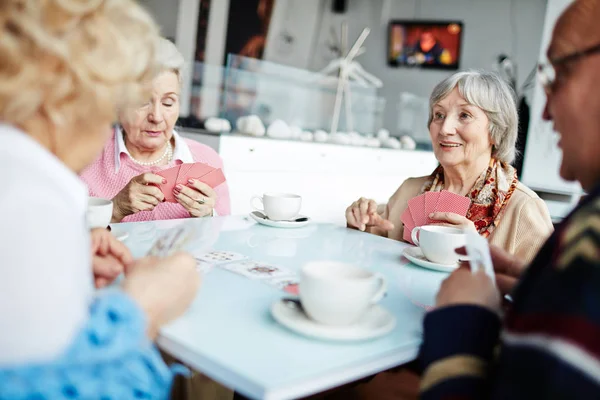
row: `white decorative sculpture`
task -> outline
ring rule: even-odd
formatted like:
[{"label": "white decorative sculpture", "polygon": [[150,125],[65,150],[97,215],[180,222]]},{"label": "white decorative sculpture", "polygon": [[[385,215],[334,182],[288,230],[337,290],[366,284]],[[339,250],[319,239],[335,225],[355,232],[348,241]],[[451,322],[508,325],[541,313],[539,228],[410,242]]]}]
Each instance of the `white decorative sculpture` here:
[{"label": "white decorative sculpture", "polygon": [[[353,81],[362,86],[367,87],[382,87],[382,83],[380,79],[365,71],[361,65],[353,59],[364,51],[361,47],[370,32],[370,28],[365,28],[360,35],[346,56],[332,61],[319,73],[326,75],[335,74],[337,78],[337,87],[330,133],[333,135],[337,133],[341,109],[342,97],[345,101],[346,127],[350,132],[354,129],[351,109],[351,93],[349,81]],[[343,31],[342,35],[346,34],[343,26]]]},{"label": "white decorative sculpture", "polygon": [[283,120],[277,119],[271,123],[267,129],[266,134],[268,137],[280,139],[288,139],[292,137],[292,133],[290,127]]},{"label": "white decorative sculpture", "polygon": [[400,138],[400,142],[402,146],[403,149],[414,150],[416,147],[416,142],[409,136],[405,135]]},{"label": "white decorative sculpture", "polygon": [[209,117],[204,123],[205,129],[211,132],[231,132],[231,125],[228,120],[214,117]]},{"label": "white decorative sculpture", "polygon": [[382,128],[377,133],[377,138],[381,141],[388,139],[390,137],[390,133],[389,130]]},{"label": "white decorative sculpture", "polygon": [[309,131],[302,131],[300,136],[300,140],[308,142],[313,141],[314,137],[313,133]]},{"label": "white decorative sculpture", "polygon": [[259,117],[255,115],[248,115],[250,116],[239,117],[236,123],[237,130],[241,133],[259,137],[265,135],[266,131],[265,127]]},{"label": "white decorative sculpture", "polygon": [[321,142],[323,143],[328,141],[329,139],[329,135],[326,131],[322,130],[316,130],[314,133],[314,141],[317,142]]},{"label": "white decorative sculpture", "polygon": [[402,147],[400,142],[397,138],[393,137],[391,137],[382,141],[382,146],[388,148],[395,149],[399,149]]}]

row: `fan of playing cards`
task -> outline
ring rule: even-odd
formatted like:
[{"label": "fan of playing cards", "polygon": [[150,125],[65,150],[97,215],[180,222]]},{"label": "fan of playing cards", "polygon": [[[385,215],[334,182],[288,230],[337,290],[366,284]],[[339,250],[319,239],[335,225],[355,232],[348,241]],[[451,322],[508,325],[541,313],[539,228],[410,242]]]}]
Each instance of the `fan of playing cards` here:
[{"label": "fan of playing cards", "polygon": [[173,190],[177,184],[187,185],[190,179],[198,180],[212,187],[213,189],[225,182],[225,176],[220,168],[215,168],[203,163],[198,162],[196,163],[184,163],[168,169],[156,172],[156,174],[165,178],[166,182],[158,186],[164,195],[167,202],[176,202]]},{"label": "fan of playing cards", "polygon": [[413,243],[411,237],[412,230],[416,227],[437,223],[428,216],[435,212],[450,212],[458,214],[462,216],[466,216],[470,206],[471,202],[469,198],[444,190],[437,192],[427,192],[415,197],[408,201],[408,206],[402,215],[401,220],[404,225],[403,239],[409,243]]}]

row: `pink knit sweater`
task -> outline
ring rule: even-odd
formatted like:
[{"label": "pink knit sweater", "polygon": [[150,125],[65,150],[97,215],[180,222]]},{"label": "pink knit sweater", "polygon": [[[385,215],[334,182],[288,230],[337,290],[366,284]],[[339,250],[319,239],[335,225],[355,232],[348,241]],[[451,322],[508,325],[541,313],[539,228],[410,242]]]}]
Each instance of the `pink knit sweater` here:
[{"label": "pink knit sweater", "polygon": [[[175,158],[169,165],[158,167],[151,167],[141,166],[133,162],[127,154],[120,152],[120,167],[117,173],[115,166],[116,132],[105,146],[99,158],[82,172],[81,179],[87,184],[90,196],[99,197],[110,199],[114,198],[130,181],[134,177],[147,172],[154,172],[167,169],[183,162]],[[159,204],[151,211],[143,211],[125,217],[121,222],[130,222],[184,218],[191,217],[184,207],[178,203],[171,203],[165,202]],[[216,168],[223,168],[223,163],[221,158],[212,148],[189,139],[180,137],[179,140],[187,144],[192,155],[194,162],[201,162]],[[218,215],[230,215],[230,199],[228,186],[226,182],[216,187],[217,199],[215,210]]]}]

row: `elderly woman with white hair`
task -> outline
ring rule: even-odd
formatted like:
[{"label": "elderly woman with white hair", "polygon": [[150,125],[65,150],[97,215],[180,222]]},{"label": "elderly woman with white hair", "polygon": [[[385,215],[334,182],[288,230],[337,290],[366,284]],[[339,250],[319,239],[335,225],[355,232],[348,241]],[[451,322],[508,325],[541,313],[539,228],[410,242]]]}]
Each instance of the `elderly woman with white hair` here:
[{"label": "elderly woman with white hair", "polygon": [[513,92],[505,81],[495,74],[481,71],[458,72],[435,86],[430,99],[429,129],[434,153],[440,165],[431,175],[407,179],[384,206],[379,209],[375,201],[362,198],[352,204],[346,211],[348,227],[366,231],[399,240],[403,238],[403,225],[400,220],[409,200],[424,192],[445,190],[470,198],[471,204],[466,217],[452,213],[434,213],[430,218],[447,225],[476,230],[494,244],[526,261],[530,262],[553,229],[546,205],[537,195],[518,180],[516,171],[509,163],[514,160],[518,123],[518,116]]},{"label": "elderly woman with white hair", "polygon": [[91,196],[113,199],[113,211],[112,222],[127,222],[225,215],[230,213],[229,189],[226,182],[214,188],[196,179],[175,185],[172,194],[177,202],[165,202],[165,194],[157,187],[166,180],[155,173],[183,163],[201,162],[215,168],[223,168],[222,159],[212,148],[178,135],[174,128],[179,115],[181,76],[185,60],[173,43],[166,39],[161,39],[158,46],[157,59],[159,70],[152,83],[151,97],[139,107],[120,110],[119,125],[114,130],[112,137],[106,144],[99,158],[80,175],[87,185]]}]

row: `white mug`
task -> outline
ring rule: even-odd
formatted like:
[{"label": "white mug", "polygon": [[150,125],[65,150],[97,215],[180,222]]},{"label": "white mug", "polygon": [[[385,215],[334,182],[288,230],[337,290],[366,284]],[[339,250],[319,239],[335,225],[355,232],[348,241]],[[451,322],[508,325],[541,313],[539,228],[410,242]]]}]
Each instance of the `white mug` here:
[{"label": "white mug", "polygon": [[88,200],[87,214],[87,218],[88,224],[90,228],[106,228],[110,223],[112,218],[113,204],[111,200],[101,198],[93,197],[89,197]]},{"label": "white mug", "polygon": [[412,230],[411,237],[413,243],[420,247],[425,257],[429,260],[436,263],[450,265],[454,264],[459,261],[459,258],[464,259],[466,258],[458,255],[455,250],[466,245],[466,237],[463,230],[456,228],[443,226],[427,225],[426,226],[416,227]]},{"label": "white mug", "polygon": [[302,305],[305,311],[310,318],[320,323],[328,325],[348,325],[357,321],[368,311],[370,307],[379,302],[384,296],[387,290],[387,284],[385,279],[381,274],[372,272],[351,264],[331,261],[319,261],[307,263],[301,270],[299,285],[299,292]]},{"label": "white mug", "polygon": [[[250,203],[254,210],[259,211],[266,215],[271,220],[275,221],[288,220],[292,219],[298,215],[300,211],[302,199],[299,195],[284,193],[266,193],[262,196],[252,196]],[[262,205],[263,208],[259,208],[254,205],[255,201],[259,201]]]}]

